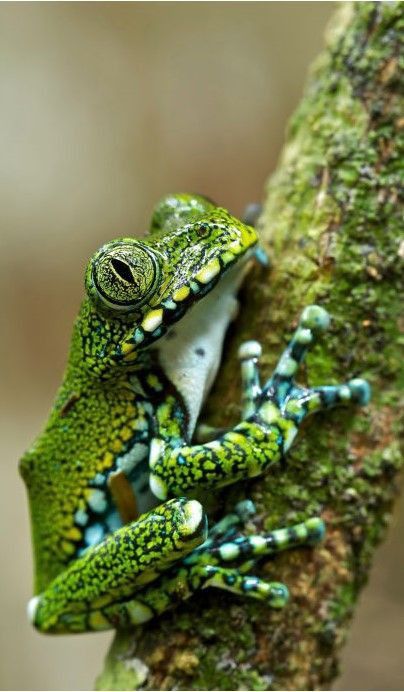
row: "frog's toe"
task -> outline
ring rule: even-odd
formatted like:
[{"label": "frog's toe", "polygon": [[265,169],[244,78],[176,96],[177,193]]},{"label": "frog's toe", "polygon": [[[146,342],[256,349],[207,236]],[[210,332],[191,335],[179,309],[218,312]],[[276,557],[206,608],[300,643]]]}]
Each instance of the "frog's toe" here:
[{"label": "frog's toe", "polygon": [[257,513],[256,507],[254,503],[251,499],[246,499],[237,503],[235,507],[235,512],[239,517],[241,522],[245,523]]},{"label": "frog's toe", "polygon": [[325,332],[329,328],[330,322],[330,316],[327,310],[317,305],[310,305],[304,309],[300,319],[300,326],[304,329],[308,329],[316,333]]},{"label": "frog's toe", "polygon": [[242,395],[242,418],[245,419],[256,412],[257,403],[262,391],[260,383],[259,370],[259,359],[262,353],[262,348],[260,343],[255,340],[249,340],[241,344],[238,351],[238,355],[241,363]]},{"label": "frog's toe", "polygon": [[308,351],[314,344],[320,334],[328,329],[330,322],[330,317],[327,311],[319,305],[311,305],[306,307],[301,315],[297,329],[295,331],[291,340],[281,355],[279,360],[274,370],[273,375],[264,387],[264,393],[281,405],[290,395],[290,390],[293,385],[298,368],[303,361]]},{"label": "frog's toe", "polygon": [[310,388],[294,388],[282,408],[282,412],[298,426],[306,416],[317,411],[328,410],[340,405],[349,405],[354,404],[361,405],[365,405],[370,401],[371,391],[369,384],[363,379],[356,378],[346,383],[335,385],[328,385]]},{"label": "frog's toe", "polygon": [[279,609],[284,607],[287,603],[290,597],[289,590],[286,585],[280,582],[273,582],[267,585],[271,587],[268,594],[269,597],[268,600],[269,605],[273,608]]},{"label": "frog's toe", "polygon": [[286,585],[280,582],[267,582],[254,576],[246,576],[242,578],[241,593],[265,601],[268,606],[277,609],[283,608],[287,603],[290,597],[289,590]]},{"label": "frog's toe", "polygon": [[241,361],[244,361],[252,359],[257,359],[261,357],[262,353],[262,346],[258,341],[254,340],[250,340],[242,343],[239,348],[238,352],[238,356]]},{"label": "frog's toe", "polygon": [[305,523],[307,534],[307,544],[311,546],[315,545],[323,541],[326,533],[326,527],[324,521],[319,517],[310,517]]},{"label": "frog's toe", "polygon": [[368,404],[371,398],[371,387],[369,383],[365,380],[361,378],[356,378],[351,380],[347,384],[351,394],[351,398],[353,402],[358,404],[364,406]]},{"label": "frog's toe", "polygon": [[245,575],[233,568],[226,568],[214,565],[204,565],[200,571],[204,574],[204,582],[202,588],[213,587],[223,589],[242,596],[246,596],[265,601],[268,606],[278,609],[284,607],[289,599],[289,591],[285,584],[278,582],[267,582],[254,575]]}]

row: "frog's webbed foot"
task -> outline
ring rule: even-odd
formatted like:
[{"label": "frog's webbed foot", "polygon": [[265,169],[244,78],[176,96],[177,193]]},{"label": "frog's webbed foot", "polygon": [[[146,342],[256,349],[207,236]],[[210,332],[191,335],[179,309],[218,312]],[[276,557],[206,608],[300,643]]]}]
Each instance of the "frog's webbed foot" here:
[{"label": "frog's webbed foot", "polygon": [[[213,587],[225,589],[237,594],[264,600],[270,607],[281,608],[286,604],[289,594],[287,587],[280,582],[268,582],[248,573],[262,557],[274,555],[284,550],[306,545],[313,546],[324,538],[325,526],[321,518],[313,517],[301,523],[262,534],[245,536],[236,531],[217,534],[217,524],[210,531],[207,541],[182,561],[183,566],[189,570],[189,577],[191,582],[201,588]],[[250,500],[245,502],[249,503],[248,512],[252,511],[253,505]],[[233,563],[230,567],[226,563]]]},{"label": "frog's webbed foot", "polygon": [[306,308],[301,315],[299,325],[290,342],[282,354],[271,377],[262,388],[260,384],[258,360],[261,354],[261,345],[255,341],[248,341],[240,346],[239,355],[241,362],[243,418],[246,419],[256,415],[269,424],[276,424],[280,418],[291,423],[286,431],[288,435],[285,439],[285,452],[289,448],[298,427],[304,418],[312,412],[331,408],[343,403],[367,404],[370,398],[370,386],[365,380],[357,378],[340,385],[332,385],[307,388],[296,384],[294,377],[308,350],[316,341],[319,335],[327,329],[330,321],[327,311],[315,304]]},{"label": "frog's webbed foot", "polygon": [[370,387],[364,379],[353,379],[344,384],[313,387],[304,387],[296,384],[294,377],[309,348],[315,341],[319,334],[327,329],[329,322],[328,314],[323,308],[313,305],[304,310],[298,327],[276,366],[272,377],[261,387],[258,364],[261,348],[258,342],[250,341],[243,344],[240,349],[243,401],[242,421],[232,429],[206,444],[180,445],[162,430],[159,437],[153,441],[150,457],[150,486],[155,496],[164,501],[169,494],[180,496],[191,488],[218,488],[243,479],[256,477],[268,470],[271,465],[280,461],[289,449],[304,418],[315,411],[331,408],[339,404],[348,403],[366,404],[370,397]]}]

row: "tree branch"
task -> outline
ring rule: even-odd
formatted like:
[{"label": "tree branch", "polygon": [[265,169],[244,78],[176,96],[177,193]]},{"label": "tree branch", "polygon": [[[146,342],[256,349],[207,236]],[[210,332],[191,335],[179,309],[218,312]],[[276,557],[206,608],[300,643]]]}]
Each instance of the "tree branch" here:
[{"label": "tree branch", "polygon": [[404,123],[399,101],[399,40],[403,30],[403,4],[362,2],[341,6],[330,30],[326,49],[315,64],[304,98],[289,127],[286,145],[277,171],[270,181],[260,225],[261,238],[268,245],[273,265],[271,272],[256,269],[243,290],[241,316],[227,341],[225,361],[209,404],[209,422],[221,425],[235,422],[239,415],[239,380],[236,350],[242,339],[257,338],[264,342],[263,376],[268,376],[303,307],[313,302],[326,306],[333,318],[331,330],[309,356],[302,378],[312,385],[342,381],[360,375],[370,379],[374,393],[371,405],[361,411],[342,410],[313,417],[301,432],[287,464],[255,482],[244,483],[223,492],[217,502],[221,515],[243,497],[252,497],[258,508],[258,518],[251,530],[267,530],[321,514],[327,523],[327,538],[320,547],[293,550],[263,564],[259,572],[267,578],[286,582],[291,591],[291,603],[282,611],[271,611],[262,604],[209,590],[168,614],[134,631],[117,634],[97,689],[318,689],[329,686],[337,672],[339,651],[345,638],[360,588],[366,581],[373,553],[389,520],[401,459],[398,442],[404,428],[398,397],[403,390],[402,315],[404,241],[400,240],[399,178],[400,136]]}]

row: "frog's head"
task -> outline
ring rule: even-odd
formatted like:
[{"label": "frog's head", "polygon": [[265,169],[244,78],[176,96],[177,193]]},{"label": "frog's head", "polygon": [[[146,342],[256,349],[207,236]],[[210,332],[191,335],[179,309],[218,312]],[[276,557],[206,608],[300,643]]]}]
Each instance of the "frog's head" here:
[{"label": "frog's head", "polygon": [[156,209],[152,221],[151,234],[144,239],[122,238],[105,244],[90,260],[86,275],[86,289],[93,311],[109,324],[110,333],[115,335],[113,351],[108,351],[116,361],[131,362],[136,361],[137,353],[164,335],[169,327],[183,317],[193,305],[211,291],[229,269],[248,255],[258,240],[255,230],[233,217],[225,210],[216,206],[205,198],[187,195],[177,195],[163,199]]}]

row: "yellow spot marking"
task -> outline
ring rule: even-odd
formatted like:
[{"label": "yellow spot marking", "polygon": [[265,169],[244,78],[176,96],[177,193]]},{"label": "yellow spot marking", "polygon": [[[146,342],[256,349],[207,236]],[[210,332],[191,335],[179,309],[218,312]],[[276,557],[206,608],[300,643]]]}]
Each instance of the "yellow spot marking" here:
[{"label": "yellow spot marking", "polygon": [[295,425],[292,423],[290,423],[290,427],[285,431],[285,434],[284,447],[286,451],[289,449],[297,433],[297,429]]},{"label": "yellow spot marking", "polygon": [[121,440],[119,439],[115,439],[112,443],[112,450],[114,453],[118,453],[122,450],[123,446]]},{"label": "yellow spot marking", "polygon": [[242,248],[239,241],[237,240],[236,240],[232,242],[228,247],[231,252],[236,255],[240,254]]},{"label": "yellow spot marking", "polygon": [[156,389],[161,389],[160,381],[159,380],[157,376],[153,374],[149,374],[147,378],[148,385]]},{"label": "yellow spot marking", "polygon": [[154,468],[158,461],[163,456],[164,450],[164,441],[158,438],[153,438],[150,445],[149,460],[149,464],[150,468]]},{"label": "yellow spot marking", "polygon": [[195,278],[201,283],[206,284],[210,282],[220,271],[220,264],[218,258],[212,260],[204,267],[197,273]]},{"label": "yellow spot marking", "polygon": [[145,622],[149,620],[153,617],[153,612],[145,605],[137,601],[127,602],[127,609],[129,613],[129,617],[134,624],[139,624]]},{"label": "yellow spot marking", "polygon": [[316,395],[316,396],[309,400],[307,407],[309,411],[315,410],[317,408],[321,401],[320,395]]},{"label": "yellow spot marking", "polygon": [[131,353],[134,349],[134,344],[127,342],[123,342],[121,346],[121,350],[124,355]]},{"label": "yellow spot marking", "polygon": [[163,314],[163,309],[159,308],[151,311],[147,314],[143,321],[141,326],[144,330],[148,332],[152,332],[158,327],[159,327],[162,322]]},{"label": "yellow spot marking", "polygon": [[76,527],[71,527],[66,533],[66,538],[73,540],[80,540],[80,539],[82,535],[80,530]]},{"label": "yellow spot marking", "polygon": [[235,257],[234,257],[233,253],[226,251],[221,257],[223,263],[226,264],[227,264],[234,261]]},{"label": "yellow spot marking", "polygon": [[121,438],[125,441],[129,440],[132,436],[133,432],[132,431],[129,427],[125,426],[127,427],[123,427],[120,432]]},{"label": "yellow spot marking", "polygon": [[178,289],[174,292],[172,297],[175,302],[180,302],[186,299],[189,295],[190,291],[189,287],[185,285]]},{"label": "yellow spot marking", "polygon": [[103,467],[109,467],[113,464],[114,458],[111,452],[106,452],[104,456],[102,461]]},{"label": "yellow spot marking", "polygon": [[[133,361],[137,359],[137,353],[136,351],[132,351],[124,356],[124,360],[127,361]],[[123,350],[123,347],[122,348]]]},{"label": "yellow spot marking", "polygon": [[237,445],[243,446],[246,444],[246,440],[245,436],[239,433],[235,432],[231,431],[233,432],[229,432],[226,436],[226,441],[232,442],[233,443]]}]

